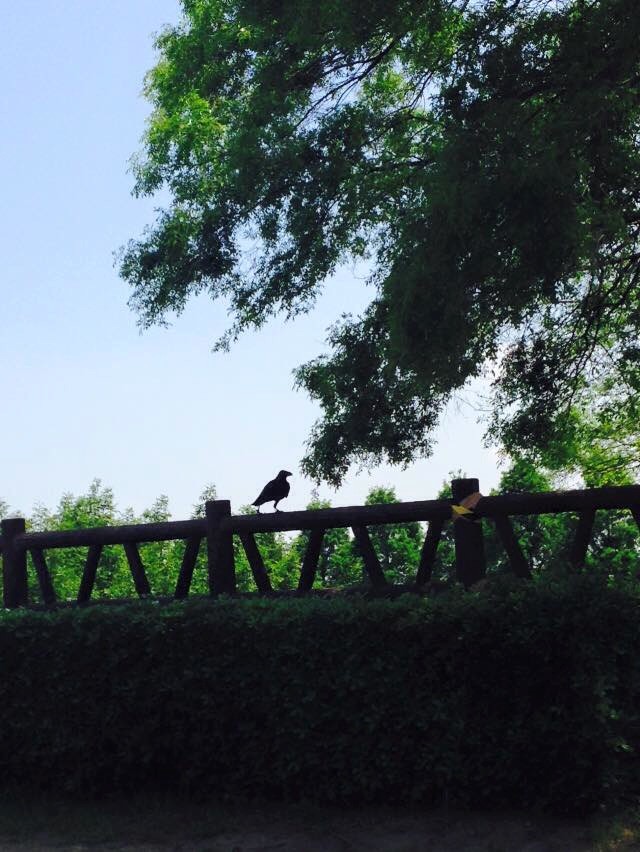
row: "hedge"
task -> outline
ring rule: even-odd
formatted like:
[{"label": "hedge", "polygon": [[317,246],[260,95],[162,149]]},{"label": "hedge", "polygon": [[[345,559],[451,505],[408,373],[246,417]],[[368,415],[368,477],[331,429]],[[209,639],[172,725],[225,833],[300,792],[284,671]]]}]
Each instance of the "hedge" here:
[{"label": "hedge", "polygon": [[640,596],[584,576],[559,583],[496,582],[476,592],[455,591],[434,599],[406,595],[396,600],[312,599],[228,599],[189,601],[163,606],[153,602],[41,612],[5,611],[0,617],[0,787],[44,789],[96,795],[144,788],[184,791],[194,795],[362,804],[367,803],[448,803],[477,807],[533,806],[557,812],[581,812],[634,796],[640,779]]}]

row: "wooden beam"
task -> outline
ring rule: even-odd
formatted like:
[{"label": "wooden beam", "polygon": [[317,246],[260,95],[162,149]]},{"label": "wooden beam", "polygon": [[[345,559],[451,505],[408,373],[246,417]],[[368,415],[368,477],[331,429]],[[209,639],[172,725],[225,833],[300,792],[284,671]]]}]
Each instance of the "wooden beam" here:
[{"label": "wooden beam", "polygon": [[580,513],[578,525],[574,542],[570,550],[569,559],[571,566],[575,569],[581,567],[584,563],[590,539],[591,539],[595,516],[595,509],[587,509]]},{"label": "wooden beam", "polygon": [[270,579],[266,570],[262,556],[258,548],[253,534],[249,533],[241,533],[240,539],[248,559],[257,588],[261,594],[270,594],[273,590],[271,584]]},{"label": "wooden beam", "polygon": [[432,570],[445,521],[441,518],[430,521],[421,552],[420,560],[416,577],[416,586],[420,587],[430,581],[432,576]]},{"label": "wooden beam", "polygon": [[497,515],[492,519],[509,560],[511,570],[519,577],[528,579],[531,575],[530,567],[523,553],[508,516],[504,515]]},{"label": "wooden beam", "polygon": [[96,576],[97,569],[102,551],[102,545],[96,544],[89,547],[84,567],[77,598],[78,603],[84,603],[90,600]]},{"label": "wooden beam", "polygon": [[[235,533],[246,532],[267,532],[323,529],[434,520],[439,518],[446,519],[451,518],[451,500],[430,500],[392,504],[340,507],[328,509],[232,516],[222,522],[222,527]],[[622,509],[635,505],[640,506],[640,486],[621,486],[542,493],[521,493],[482,497],[474,511],[475,516],[483,518],[498,515],[529,515],[581,511],[587,508]]]},{"label": "wooden beam", "polygon": [[195,536],[187,539],[174,595],[175,599],[182,599],[188,596],[194,570],[201,543],[201,538]]},{"label": "wooden beam", "polygon": [[141,597],[150,594],[151,590],[138,549],[137,544],[130,542],[124,542],[124,548],[131,572],[137,594]]},{"label": "wooden beam", "polygon": [[635,520],[637,525],[640,530],[640,505],[634,505],[629,508]]},{"label": "wooden beam", "polygon": [[416,521],[426,521],[433,517],[449,518],[451,514],[450,501],[436,500],[389,504],[340,507],[323,509],[285,512],[266,512],[250,515],[234,515],[222,522],[223,529],[228,529],[236,534],[243,532],[268,532],[328,529],[394,523],[406,523]]},{"label": "wooden beam", "polygon": [[36,572],[44,604],[48,606],[56,603],[56,597],[51,578],[43,551],[38,548],[31,548],[30,551]]},{"label": "wooden beam", "polygon": [[318,563],[325,531],[321,529],[311,531],[302,564],[300,577],[297,590],[300,594],[311,590],[316,575]]},{"label": "wooden beam", "polygon": [[17,536],[16,545],[26,550],[34,546],[42,549],[90,546],[96,544],[107,545],[111,544],[138,543],[184,539],[197,535],[205,536],[205,519],[192,519],[194,520],[162,522],[143,524],[124,525],[29,533]]},{"label": "wooden beam", "polygon": [[360,526],[354,526],[352,529],[369,578],[374,588],[382,588],[388,585],[376,554],[366,527]]},{"label": "wooden beam", "polygon": [[[247,533],[324,529],[446,519],[451,516],[451,500],[430,500],[400,503],[249,515],[227,516],[220,521],[221,531],[238,534]],[[607,487],[559,492],[509,494],[483,497],[473,512],[479,517],[490,517],[498,515],[524,515],[578,511],[589,509],[627,509],[640,506],[640,486]],[[17,551],[37,547],[41,549],[144,542],[183,539],[206,534],[206,519],[177,521],[31,533],[20,531],[13,536],[11,547]]]}]

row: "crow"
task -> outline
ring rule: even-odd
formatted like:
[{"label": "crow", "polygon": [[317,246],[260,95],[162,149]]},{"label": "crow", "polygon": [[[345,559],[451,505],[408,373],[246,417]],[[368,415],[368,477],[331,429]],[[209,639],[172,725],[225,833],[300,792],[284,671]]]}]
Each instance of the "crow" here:
[{"label": "crow", "polygon": [[260,511],[260,506],[267,502],[274,501],[274,510],[277,512],[282,511],[277,508],[278,501],[288,496],[290,489],[290,485],[287,481],[287,477],[292,475],[290,471],[280,470],[276,478],[268,482],[254,502],[251,505],[258,507],[258,514]]}]

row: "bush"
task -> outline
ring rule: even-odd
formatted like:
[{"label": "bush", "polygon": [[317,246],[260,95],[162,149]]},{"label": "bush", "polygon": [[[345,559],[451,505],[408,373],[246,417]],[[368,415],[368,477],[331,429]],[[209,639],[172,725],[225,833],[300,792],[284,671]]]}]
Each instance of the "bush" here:
[{"label": "bush", "polygon": [[407,595],[395,601],[339,599],[225,599],[181,602],[163,606],[150,602],[45,612],[11,611],[0,617],[0,657],[4,669],[0,690],[0,784],[94,793],[137,788],[172,789],[202,794],[349,803],[432,803],[446,800],[465,806],[536,806],[560,812],[587,811],[605,802],[618,802],[637,790],[640,698],[640,597],[583,576],[552,584],[497,580],[477,592],[453,591],[433,600]]}]

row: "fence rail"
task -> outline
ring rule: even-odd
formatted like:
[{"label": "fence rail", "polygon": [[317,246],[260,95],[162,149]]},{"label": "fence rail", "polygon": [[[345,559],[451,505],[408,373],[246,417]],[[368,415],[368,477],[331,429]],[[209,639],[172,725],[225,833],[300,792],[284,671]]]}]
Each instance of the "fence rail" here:
[{"label": "fence rail", "polygon": [[[459,479],[452,482],[453,500],[435,500],[249,515],[231,515],[229,500],[207,501],[203,519],[43,532],[26,532],[23,518],[12,518],[1,521],[0,551],[2,555],[4,607],[11,608],[28,605],[27,552],[31,555],[44,603],[51,606],[57,602],[44,551],[52,548],[89,547],[80,581],[77,600],[80,604],[90,600],[103,546],[123,545],[138,596],[152,593],[137,546],[141,543],[183,539],[186,544],[174,594],[177,599],[187,597],[202,539],[206,540],[209,590],[211,594],[236,593],[233,536],[239,536],[260,594],[270,594],[273,589],[254,535],[258,533],[305,530],[310,532],[306,553],[302,559],[298,592],[307,593],[313,585],[325,530],[351,527],[373,589],[383,590],[389,587],[366,527],[420,521],[429,523],[414,584],[417,589],[429,581],[444,525],[458,517],[451,509],[479,490],[478,479]],[[469,517],[454,524],[456,576],[467,587],[481,579],[486,571],[482,519],[493,522],[514,572],[520,577],[530,576],[530,568],[511,525],[510,516],[579,512],[578,528],[569,556],[574,567],[584,562],[597,510],[628,509],[640,527],[640,485],[540,493],[521,493],[482,497]]]}]

